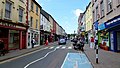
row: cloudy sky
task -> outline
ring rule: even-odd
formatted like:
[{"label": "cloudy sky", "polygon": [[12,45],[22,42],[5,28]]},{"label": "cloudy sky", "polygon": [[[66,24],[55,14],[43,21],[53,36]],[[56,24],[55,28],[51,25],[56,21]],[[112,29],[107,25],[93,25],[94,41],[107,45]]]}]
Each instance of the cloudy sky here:
[{"label": "cloudy sky", "polygon": [[74,33],[74,30],[77,31],[78,23],[77,25],[78,21],[78,17],[80,13],[84,12],[86,7],[90,1],[91,0],[36,0],[42,7],[45,11],[52,15],[55,20],[61,25],[59,26],[62,26],[68,34]]}]

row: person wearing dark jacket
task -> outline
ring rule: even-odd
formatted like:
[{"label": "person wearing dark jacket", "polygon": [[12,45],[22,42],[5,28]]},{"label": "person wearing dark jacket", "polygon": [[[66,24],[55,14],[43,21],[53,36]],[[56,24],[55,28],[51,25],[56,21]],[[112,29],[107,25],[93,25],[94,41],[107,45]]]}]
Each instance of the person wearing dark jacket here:
[{"label": "person wearing dark jacket", "polygon": [[0,40],[0,57],[2,54],[5,55],[4,48],[4,44],[3,40]]}]

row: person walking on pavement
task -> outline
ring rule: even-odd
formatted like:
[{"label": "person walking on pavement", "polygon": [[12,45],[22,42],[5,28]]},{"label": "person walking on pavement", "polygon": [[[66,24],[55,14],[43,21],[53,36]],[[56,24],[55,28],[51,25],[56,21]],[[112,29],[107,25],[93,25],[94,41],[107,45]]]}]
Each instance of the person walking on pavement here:
[{"label": "person walking on pavement", "polygon": [[34,48],[35,43],[35,39],[34,38],[31,40],[32,48]]},{"label": "person walking on pavement", "polygon": [[98,38],[99,37],[95,36],[95,42],[94,49],[96,49],[96,47],[98,44]]},{"label": "person walking on pavement", "polygon": [[84,48],[85,40],[84,36],[81,36],[80,40],[81,44],[81,50],[84,51]]},{"label": "person walking on pavement", "polygon": [[3,57],[5,55],[4,48],[5,47],[4,44],[3,40],[0,39],[0,57],[3,53]]},{"label": "person walking on pavement", "polygon": [[94,48],[94,38],[92,36],[90,40],[91,44],[90,42],[90,48]]}]

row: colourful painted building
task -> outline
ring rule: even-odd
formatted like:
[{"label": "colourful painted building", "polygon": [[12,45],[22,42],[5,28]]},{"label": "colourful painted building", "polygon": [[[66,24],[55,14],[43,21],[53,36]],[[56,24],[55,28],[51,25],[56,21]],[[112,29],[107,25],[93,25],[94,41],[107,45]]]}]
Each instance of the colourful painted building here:
[{"label": "colourful painted building", "polygon": [[105,50],[108,50],[116,52],[120,52],[120,41],[119,43],[120,37],[120,0],[92,0],[93,12],[93,18],[94,16],[93,21],[94,23],[97,22],[99,23],[98,26],[99,43],[100,47]]},{"label": "colourful painted building", "polygon": [[29,0],[29,1],[28,5],[29,3],[28,12],[29,10],[28,17],[29,24],[28,35],[28,43],[27,48],[31,48],[31,41],[34,37],[35,41],[35,46],[39,46],[40,44],[40,21],[41,17],[40,16],[41,6],[34,0]]},{"label": "colourful painted building", "polygon": [[91,30],[92,30],[92,23],[93,25],[92,18],[92,7],[91,2],[90,2],[86,9],[85,16],[85,18],[86,22],[85,20],[86,24],[86,30],[87,32]]},{"label": "colourful painted building", "polygon": [[28,24],[27,21],[26,17],[27,19],[27,9],[26,11],[27,4],[27,0],[0,0],[0,39],[1,39],[3,40],[5,45],[5,49],[9,50],[14,49],[22,49],[26,48],[26,43],[27,45],[26,41],[27,33]]},{"label": "colourful painted building", "polygon": [[90,37],[94,35],[94,32],[92,30],[93,23],[92,10],[92,6],[91,1],[86,8],[86,11],[84,12],[85,14],[85,26],[86,24],[85,28],[85,32],[87,32],[88,38],[88,41],[91,41],[89,39],[92,38]]}]

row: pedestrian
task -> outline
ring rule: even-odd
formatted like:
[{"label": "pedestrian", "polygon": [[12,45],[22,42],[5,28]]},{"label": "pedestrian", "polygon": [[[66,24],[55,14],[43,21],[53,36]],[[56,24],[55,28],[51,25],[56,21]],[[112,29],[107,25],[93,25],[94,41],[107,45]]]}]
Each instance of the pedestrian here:
[{"label": "pedestrian", "polygon": [[94,38],[92,36],[90,40],[91,44],[90,42],[90,48],[94,48]]},{"label": "pedestrian", "polygon": [[3,55],[4,57],[5,53],[4,46],[5,48],[3,40],[0,39],[0,56]]},{"label": "pedestrian", "polygon": [[81,44],[81,50],[84,51],[84,48],[85,40],[84,36],[81,36],[80,40]]},{"label": "pedestrian", "polygon": [[94,49],[96,49],[96,47],[98,44],[98,38],[99,37],[95,36],[95,44]]},{"label": "pedestrian", "polygon": [[35,39],[34,38],[31,40],[32,48],[34,48],[35,43]]}]

